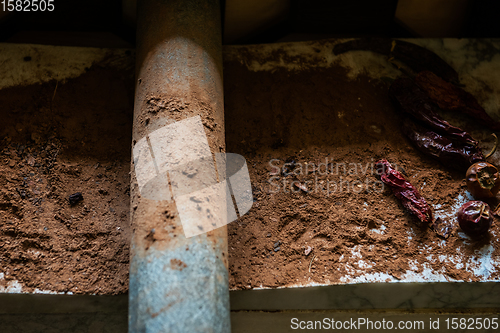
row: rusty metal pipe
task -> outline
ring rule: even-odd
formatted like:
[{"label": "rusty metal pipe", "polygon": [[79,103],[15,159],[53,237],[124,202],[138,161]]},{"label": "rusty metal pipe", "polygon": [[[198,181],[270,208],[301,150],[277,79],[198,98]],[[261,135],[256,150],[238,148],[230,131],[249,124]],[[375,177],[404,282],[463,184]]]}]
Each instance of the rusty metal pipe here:
[{"label": "rusty metal pipe", "polygon": [[[229,292],[227,266],[227,228],[223,227],[207,233],[188,238],[184,236],[183,229],[175,203],[167,200],[161,201],[150,199],[140,193],[133,161],[132,163],[131,182],[131,211],[132,229],[129,302],[129,332],[230,332]],[[160,127],[200,115],[212,154],[225,151],[224,131],[220,13],[219,3],[215,0],[183,1],[142,0],[138,2],[136,85],[134,115],[133,146]]]}]

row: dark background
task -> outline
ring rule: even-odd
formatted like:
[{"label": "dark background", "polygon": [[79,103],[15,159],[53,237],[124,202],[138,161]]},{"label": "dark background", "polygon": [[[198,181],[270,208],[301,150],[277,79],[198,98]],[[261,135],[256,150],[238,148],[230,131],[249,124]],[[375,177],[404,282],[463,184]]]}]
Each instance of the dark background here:
[{"label": "dark background", "polygon": [[[88,0],[84,1],[54,0],[55,12],[24,12],[0,13],[0,42],[103,47],[135,47],[135,29],[134,20],[124,16],[124,6],[133,5],[135,1],[121,0]],[[416,33],[394,18],[398,0],[366,0],[344,1],[320,0],[291,0],[288,12],[282,17],[273,21],[265,27],[252,32],[235,40],[231,40],[229,44],[269,43],[290,40],[307,40],[334,37],[377,36],[396,37],[430,37]],[[451,35],[433,36],[431,37],[464,37],[484,38],[500,37],[500,25],[498,17],[500,10],[500,1],[492,0],[477,1],[470,0],[467,5],[466,15],[461,21],[459,29]],[[221,12],[224,19],[226,2],[232,0],[221,0]]]}]

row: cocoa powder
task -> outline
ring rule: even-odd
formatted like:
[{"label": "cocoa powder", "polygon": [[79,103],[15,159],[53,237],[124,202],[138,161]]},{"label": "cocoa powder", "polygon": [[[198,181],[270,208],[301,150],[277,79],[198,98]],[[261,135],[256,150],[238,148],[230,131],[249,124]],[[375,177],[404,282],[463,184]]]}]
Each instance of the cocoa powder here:
[{"label": "cocoa powder", "polygon": [[[95,294],[118,294],[128,291],[129,231],[129,172],[132,113],[133,79],[129,73],[100,68],[96,66],[78,78],[64,82],[0,89],[0,112],[2,120],[0,151],[1,160],[0,167],[0,271],[5,276],[0,281],[4,287],[17,280],[22,286],[23,292],[44,291]],[[79,191],[84,199],[70,205],[69,196]]]},{"label": "cocoa powder", "polygon": [[[245,155],[248,163],[255,201],[249,213],[229,225],[230,283],[232,289],[271,288],[296,285],[331,284],[357,281],[364,276],[380,274],[388,280],[403,279],[407,272],[422,273],[426,268],[451,280],[480,281],[482,277],[460,267],[465,267],[485,245],[491,242],[494,247],[492,257],[497,259],[500,253],[497,237],[500,231],[499,222],[495,221],[487,237],[477,241],[466,239],[457,226],[448,239],[444,240],[428,228],[420,228],[389,190],[378,187],[376,174],[371,169],[374,162],[383,158],[396,165],[419,190],[430,204],[445,212],[454,220],[454,202],[465,190],[464,175],[418,152],[400,131],[401,116],[392,106],[387,95],[389,81],[361,75],[354,79],[348,78],[347,69],[338,65],[293,71],[281,68],[270,71],[251,71],[239,61],[225,61],[226,130],[227,150]],[[292,161],[303,170],[287,175],[291,166],[284,167],[286,162]],[[494,267],[489,279],[499,279],[498,267]],[[327,163],[318,170],[305,167]],[[262,64],[265,59],[254,59]],[[279,249],[273,245],[280,241]]]}]

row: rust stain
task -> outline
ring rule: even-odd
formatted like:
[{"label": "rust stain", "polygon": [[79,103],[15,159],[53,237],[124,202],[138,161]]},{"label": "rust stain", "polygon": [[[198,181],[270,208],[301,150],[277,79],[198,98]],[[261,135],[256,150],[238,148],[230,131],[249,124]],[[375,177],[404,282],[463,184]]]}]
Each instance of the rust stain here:
[{"label": "rust stain", "polygon": [[182,261],[178,259],[171,259],[170,261],[170,265],[171,269],[176,270],[182,271],[183,269],[187,267],[187,265]]},{"label": "rust stain", "polygon": [[[151,314],[151,318],[155,318],[156,317],[160,314],[168,309],[173,305],[175,304],[175,302],[171,302],[173,303],[170,303],[162,308],[158,311],[154,313]],[[150,312],[150,308],[148,308],[148,312]]]},{"label": "rust stain", "polygon": [[151,231],[144,237],[145,243],[145,250],[147,251],[154,242],[156,241],[155,236],[155,229],[151,229]]}]

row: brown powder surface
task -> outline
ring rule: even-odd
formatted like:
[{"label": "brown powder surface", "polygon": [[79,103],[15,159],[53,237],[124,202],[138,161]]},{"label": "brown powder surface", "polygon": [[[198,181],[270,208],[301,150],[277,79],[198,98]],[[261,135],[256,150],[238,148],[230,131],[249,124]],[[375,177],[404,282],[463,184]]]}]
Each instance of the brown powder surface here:
[{"label": "brown powder surface", "polygon": [[[430,230],[419,229],[388,189],[381,191],[372,172],[372,162],[384,157],[404,172],[433,206],[453,215],[455,198],[465,192],[463,174],[422,155],[399,132],[400,119],[387,98],[388,81],[374,80],[363,74],[354,80],[348,78],[346,69],[339,66],[290,72],[286,70],[251,72],[241,62],[225,61],[226,135],[227,151],[246,156],[252,182],[255,201],[250,212],[229,226],[230,285],[234,289],[348,282],[367,274],[380,273],[390,279],[401,279],[407,271],[423,272],[425,262],[431,269],[447,278],[466,281],[479,281],[481,277],[458,267],[470,263],[488,244],[492,244],[491,257],[497,260],[500,253],[498,244],[499,224],[497,219],[486,238],[478,241],[468,239],[457,228],[447,240],[443,240]],[[85,74],[64,84],[53,82],[46,84],[0,90],[0,113],[2,120],[0,151],[0,260],[4,286],[17,279],[25,291],[44,290],[79,293],[115,294],[128,291],[129,229],[129,177],[133,83],[131,76],[94,66]],[[458,123],[481,140],[487,135],[459,118]],[[284,162],[296,161],[295,175],[282,175]],[[85,200],[73,206],[68,203],[68,195],[81,191]],[[288,58],[277,52],[272,56],[296,63],[303,61],[300,57]],[[499,279],[498,267],[492,266],[489,279]],[[183,269],[183,262],[172,262],[172,267]],[[498,164],[498,152],[492,161]],[[208,121],[207,132],[214,125]]]},{"label": "brown powder surface", "polygon": [[[492,258],[498,262],[500,223],[497,219],[488,235],[480,240],[471,240],[456,228],[448,239],[444,240],[428,228],[421,229],[387,188],[382,190],[372,169],[374,161],[383,158],[396,165],[419,190],[431,205],[454,220],[456,198],[465,193],[464,174],[423,155],[415,149],[400,131],[401,117],[392,106],[388,97],[388,79],[373,79],[366,75],[360,75],[355,79],[348,78],[348,70],[338,65],[294,71],[280,68],[270,71],[249,71],[243,61],[225,60],[226,133],[227,151],[241,154],[246,157],[253,188],[254,204],[248,213],[228,226],[229,242],[230,285],[232,289],[269,288],[297,285],[326,284],[361,281],[363,276],[379,274],[378,280],[394,281],[407,278],[406,272],[422,273],[426,269],[449,280],[481,281],[481,276],[463,268],[467,265],[472,267],[479,252],[492,243]],[[285,162],[296,161],[295,174],[283,175]],[[489,270],[489,279],[499,279],[498,266]],[[472,130],[483,139],[481,130],[459,121],[468,130]],[[251,59],[251,53],[241,58],[265,64],[266,59]],[[273,57],[287,58],[278,51]]]},{"label": "brown powder surface", "polygon": [[[93,294],[118,294],[128,291],[129,232],[129,172],[132,113],[133,109],[133,77],[126,71],[116,71],[95,65],[81,76],[63,83],[51,82],[46,84],[0,89],[0,115],[2,119],[0,151],[0,271],[5,278],[0,280],[4,287],[11,286],[15,280],[21,284],[23,292],[32,292],[36,290]],[[71,206],[67,197],[76,192],[82,192],[83,201]]]}]

